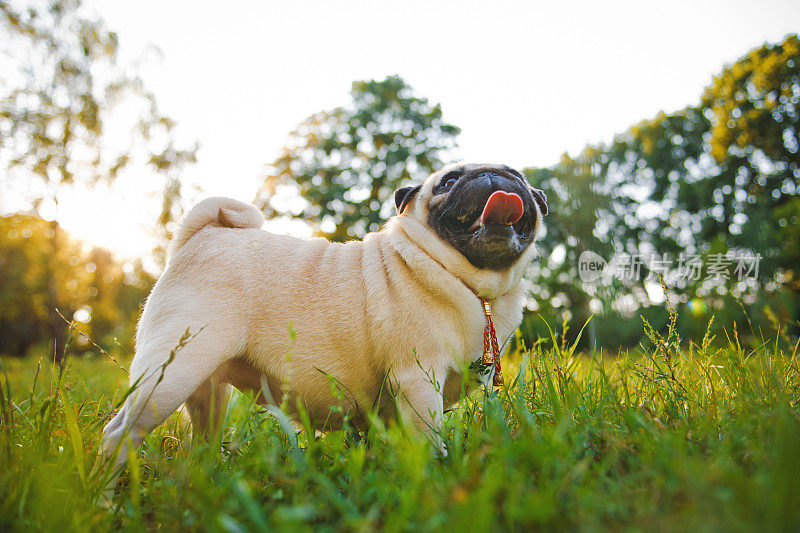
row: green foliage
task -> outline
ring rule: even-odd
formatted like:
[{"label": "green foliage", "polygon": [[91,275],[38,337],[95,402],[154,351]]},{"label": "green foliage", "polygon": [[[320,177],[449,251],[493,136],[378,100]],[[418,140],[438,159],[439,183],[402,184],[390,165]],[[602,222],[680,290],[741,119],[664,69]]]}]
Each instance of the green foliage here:
[{"label": "green foliage", "polygon": [[[767,44],[752,51],[722,72],[705,91],[699,105],[643,122],[615,140],[608,150],[605,164],[611,177],[619,175],[622,186],[639,187],[639,197],[629,204],[628,211],[642,222],[630,230],[633,237],[671,251],[688,248],[705,251],[714,240],[721,240],[725,249],[746,249],[761,253],[765,260],[761,267],[767,278],[778,272],[796,289],[796,270],[800,257],[783,248],[784,238],[794,230],[789,228],[799,220],[796,201],[800,186],[800,42],[794,34],[779,44]],[[640,213],[648,203],[661,207],[649,220]]]},{"label": "green foliage", "polygon": [[[112,183],[124,169],[144,164],[163,176],[162,212],[157,225],[162,242],[155,248],[156,260],[164,263],[164,251],[173,218],[178,215],[181,190],[179,171],[195,159],[196,147],[180,148],[173,137],[174,122],[160,112],[155,100],[138,75],[136,66],[122,66],[118,60],[118,38],[78,0],[41,0],[18,2],[0,0],[0,26],[4,72],[0,87],[0,212],[25,211],[57,218],[59,202],[66,188]],[[131,306],[131,297],[141,298],[140,290],[128,295],[133,284],[121,283],[122,274],[106,252],[94,250],[95,257],[74,263],[76,245],[63,236],[57,226],[23,216],[19,231],[36,233],[34,238],[5,244],[4,251],[15,255],[2,260],[13,264],[14,270],[0,270],[5,301],[13,300],[12,310],[2,310],[0,349],[25,354],[32,343],[53,341],[63,346],[65,324],[56,309],[72,314],[80,306],[92,307],[95,333],[100,337],[130,326],[139,302]],[[96,269],[90,283],[77,267],[91,264]],[[96,291],[96,295],[75,295],[83,291]],[[115,283],[102,281],[116,277]],[[29,313],[17,309],[28,306]]]},{"label": "green foliage", "polygon": [[[531,270],[539,313],[558,321],[563,313],[583,322],[593,311],[603,313],[594,326],[629,331],[623,344],[637,344],[640,335],[626,323],[634,313],[621,312],[614,307],[638,307],[644,313],[651,302],[641,283],[614,284],[590,291],[579,280],[577,269],[580,252],[588,249],[608,259],[615,253],[633,254],[645,258],[651,253],[667,254],[674,262],[681,253],[699,254],[706,264],[710,254],[732,252],[760,254],[758,284],[737,284],[734,279],[722,287],[707,283],[666,279],[667,288],[680,298],[681,323],[689,326],[697,318],[689,305],[699,297],[706,308],[723,309],[727,320],[739,312],[740,300],[751,310],[770,306],[781,321],[798,325],[800,284],[797,267],[800,262],[800,199],[800,41],[794,34],[778,44],[765,44],[724,69],[704,92],[699,104],[643,121],[617,137],[610,144],[590,147],[574,159],[565,156],[559,164],[547,169],[527,169],[528,180],[552,194],[547,233],[540,243],[545,259]],[[523,329],[530,334],[543,333],[536,316],[530,314]],[[563,261],[553,261],[552,251],[565,252]],[[620,346],[614,340],[605,346]],[[642,279],[649,273],[645,266]]]},{"label": "green foliage", "polygon": [[[268,173],[256,203],[268,214],[286,214],[311,222],[318,233],[334,240],[342,241],[358,237],[375,230],[391,211],[386,203],[395,189],[413,180],[420,180],[443,165],[449,151],[453,149],[459,129],[443,120],[441,107],[414,95],[412,90],[399,76],[392,76],[380,81],[358,81],[353,83],[351,105],[316,114],[303,121],[292,134],[282,155],[268,167]],[[276,205],[273,196],[280,186],[288,187],[302,198],[303,206],[298,209]]]},{"label": "green foliage", "polygon": [[122,171],[135,163],[148,166],[164,176],[163,204],[160,225],[162,236],[168,238],[167,224],[174,218],[180,195],[179,173],[184,166],[195,161],[197,147],[180,147],[173,138],[174,122],[159,111],[154,95],[147,90],[134,65],[124,66],[118,63],[118,36],[78,0],[38,0],[24,3],[0,1],[0,29],[3,33],[4,74],[0,84],[0,185],[10,190],[27,191],[15,200],[31,203],[36,212],[45,202],[57,205],[62,189],[78,184],[89,185],[113,182]]},{"label": "green foliage", "polygon": [[[606,257],[614,251],[608,233],[615,228],[613,222],[615,214],[612,210],[612,202],[606,182],[606,176],[599,172],[599,166],[593,163],[597,155],[594,149],[588,147],[579,157],[574,159],[565,154],[557,165],[543,169],[530,168],[524,171],[527,178],[532,185],[545,191],[548,196],[548,214],[545,220],[545,233],[537,244],[542,253],[540,261],[532,263],[527,275],[533,283],[533,293],[536,303],[536,312],[550,318],[558,317],[561,309],[570,309],[570,317],[583,324],[594,311],[590,307],[591,297],[580,284],[577,268],[580,254],[588,250]],[[619,292],[617,285],[602,289],[593,301],[610,303]],[[532,325],[533,314],[523,329],[527,333],[534,331],[545,335],[545,330]]]},{"label": "green foliage", "polygon": [[[79,314],[85,321],[80,327],[81,331],[110,346],[116,337],[128,344],[132,338],[139,307],[155,281],[138,263],[124,265],[115,260],[109,252],[101,248],[86,249],[67,235],[57,224],[29,215],[17,214],[0,218],[0,354],[21,356],[28,355],[45,339],[56,339],[59,351],[63,349],[68,322],[53,312],[57,310],[70,319],[80,310]],[[74,351],[84,351],[91,346],[80,336],[73,345]],[[49,335],[54,330],[59,333],[54,338]]]},{"label": "green foliage", "polygon": [[53,366],[13,361],[0,385],[0,527],[4,530],[154,529],[228,531],[257,530],[471,530],[575,529],[796,530],[800,525],[800,403],[800,357],[781,335],[752,350],[743,350],[734,336],[724,348],[714,350],[711,331],[699,344],[679,344],[674,316],[662,334],[646,325],[648,349],[611,358],[580,356],[555,333],[532,348],[514,354],[507,387],[487,397],[478,392],[464,399],[446,416],[443,434],[450,454],[437,458],[426,441],[404,434],[401,427],[374,422],[366,435],[348,430],[317,434],[305,426],[298,429],[299,451],[271,415],[259,410],[247,396],[236,396],[226,418],[227,430],[208,443],[183,446],[189,439],[187,422],[177,413],[149,437],[122,477],[111,511],[95,504],[104,482],[102,471],[90,468],[96,457],[101,429],[123,397],[116,385],[123,373],[107,362],[80,360]]},{"label": "green foliage", "polygon": [[787,250],[782,244],[795,235],[800,218],[798,199],[800,192],[800,39],[793,34],[778,44],[766,44],[750,52],[716,78],[703,97],[703,105],[712,112],[711,153],[723,168],[715,189],[731,195],[725,188],[732,190],[734,212],[747,216],[748,224],[739,238],[733,238],[734,243],[747,246],[763,234],[769,237],[768,246],[773,246],[774,253],[769,255],[778,267],[783,267],[796,291],[800,286],[800,274],[797,270],[800,258],[796,248]]}]

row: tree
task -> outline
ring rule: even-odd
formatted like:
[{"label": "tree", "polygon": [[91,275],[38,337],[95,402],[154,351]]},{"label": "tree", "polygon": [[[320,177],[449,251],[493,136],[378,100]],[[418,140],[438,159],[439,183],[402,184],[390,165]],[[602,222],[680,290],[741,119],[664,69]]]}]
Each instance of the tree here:
[{"label": "tree", "polygon": [[[131,340],[140,304],[154,283],[154,279],[144,271],[140,263],[122,264],[114,259],[108,251],[98,248],[88,250],[64,232],[58,225],[31,215],[15,214],[0,217],[0,297],[0,354],[22,356],[29,354],[34,347],[50,340],[53,305],[66,317],[75,317],[82,332],[107,345],[115,338]],[[56,257],[51,257],[52,230],[58,232],[59,246]],[[79,336],[72,348],[85,349],[89,347]],[[49,267],[54,263],[60,266],[52,272]],[[66,323],[59,317],[65,328]]]},{"label": "tree", "polygon": [[64,186],[113,181],[122,170],[137,161],[146,163],[167,178],[166,189],[171,202],[177,200],[174,170],[195,159],[195,147],[180,149],[171,136],[175,123],[159,111],[154,97],[146,88],[134,69],[118,65],[118,37],[99,20],[92,19],[79,0],[41,0],[16,7],[6,1],[0,1],[0,25],[6,33],[3,52],[6,58],[0,103],[0,164],[9,172],[3,177],[4,187],[26,184],[35,191],[31,199],[36,210],[45,201],[57,202],[59,193]]},{"label": "tree", "polygon": [[[800,289],[800,258],[796,244],[787,240],[797,233],[796,227],[800,221],[798,197],[800,193],[800,39],[793,34],[778,44],[766,44],[750,52],[715,78],[703,96],[703,106],[707,109],[711,124],[710,151],[721,170],[712,194],[722,193],[729,206],[720,224],[710,224],[709,231],[722,231],[736,244],[766,247],[768,263],[784,270],[784,276],[796,289]],[[786,249],[787,242],[795,247]]]},{"label": "tree", "polygon": [[[616,304],[624,299],[638,306],[637,313],[648,313],[649,298],[640,283],[607,286],[589,294],[579,281],[576,266],[582,250],[594,251],[607,259],[616,252],[647,256],[653,253],[670,255],[674,261],[681,252],[704,255],[733,251],[762,255],[758,276],[766,283],[726,288],[689,280],[665,280],[673,291],[673,304],[684,302],[698,295],[714,300],[714,307],[728,313],[741,308],[729,293],[733,288],[737,297],[747,291],[749,302],[768,307],[785,323],[798,311],[800,248],[800,108],[800,40],[794,35],[779,44],[765,44],[723,69],[704,92],[698,104],[640,122],[607,144],[588,148],[575,159],[565,156],[559,164],[547,169],[528,169],[528,179],[551,195],[547,232],[540,245],[545,254],[558,251],[533,268],[540,313],[553,319],[559,310],[569,310],[577,324],[582,324],[593,308],[604,313],[594,319],[600,332],[607,329],[616,332],[612,344],[619,345],[620,327],[605,328]],[[684,312],[680,325],[691,334],[705,334],[693,326],[704,323]],[[762,317],[750,317],[751,323],[767,332],[770,324],[758,324]],[[529,318],[524,330],[542,332]],[[774,287],[787,288],[791,297],[785,299]],[[644,260],[640,280],[649,274]]]},{"label": "tree", "polygon": [[[268,167],[264,184],[255,201],[268,215],[282,214],[312,222],[317,233],[338,241],[361,237],[368,231],[374,231],[388,214],[391,206],[385,205],[395,189],[413,180],[418,180],[443,165],[455,145],[459,129],[443,120],[441,107],[414,95],[412,89],[397,75],[381,81],[358,81],[353,83],[350,105],[314,114],[299,125],[291,135],[282,155]],[[293,208],[275,202],[275,193],[282,188],[302,197],[302,206]]]},{"label": "tree", "polygon": [[[57,209],[63,189],[79,184],[90,186],[113,182],[122,170],[137,162],[148,165],[165,178],[160,232],[167,238],[167,225],[175,214],[175,207],[180,195],[179,169],[194,160],[196,147],[180,148],[172,137],[174,122],[159,112],[154,96],[146,89],[135,68],[120,66],[118,59],[118,37],[77,0],[41,0],[16,4],[0,0],[0,26],[4,32],[3,51],[4,74],[0,86],[0,181],[5,192],[16,191],[17,205],[0,205],[6,209],[17,209],[26,204],[38,215],[46,205]],[[58,299],[56,281],[59,265],[53,262],[60,254],[59,232],[54,220],[49,234],[51,250],[45,262],[50,285],[47,307],[50,311],[50,337],[63,342],[64,326],[54,310]],[[8,202],[11,195],[5,193],[0,199]]]},{"label": "tree", "polygon": [[[537,244],[542,258],[530,266],[528,276],[532,281],[535,310],[553,326],[552,322],[565,316],[575,324],[583,325],[592,313],[606,307],[604,303],[612,301],[618,290],[617,285],[595,289],[582,285],[578,271],[579,258],[583,252],[591,252],[607,258],[612,251],[610,232],[617,226],[612,222],[615,218],[613,188],[609,187],[606,177],[601,171],[604,154],[594,147],[588,147],[574,159],[565,153],[559,163],[549,168],[527,168],[524,172],[529,182],[535,187],[546,191],[549,201],[544,233]],[[531,317],[522,328],[528,338],[547,336],[547,328],[538,317]],[[590,322],[590,330],[586,338],[593,344],[595,336],[594,326]]]},{"label": "tree", "polygon": [[779,44],[767,44],[750,52],[734,64],[723,69],[706,90],[699,104],[670,114],[661,113],[655,119],[642,122],[614,141],[607,151],[609,158],[607,172],[624,186],[636,191],[628,205],[629,212],[637,215],[639,224],[626,227],[627,235],[639,241],[648,241],[661,248],[707,251],[714,245],[721,251],[744,249],[763,255],[762,273],[768,276],[778,275],[797,290],[800,255],[788,240],[796,233],[794,227],[800,219],[797,196],[800,190],[800,40],[794,35]]}]

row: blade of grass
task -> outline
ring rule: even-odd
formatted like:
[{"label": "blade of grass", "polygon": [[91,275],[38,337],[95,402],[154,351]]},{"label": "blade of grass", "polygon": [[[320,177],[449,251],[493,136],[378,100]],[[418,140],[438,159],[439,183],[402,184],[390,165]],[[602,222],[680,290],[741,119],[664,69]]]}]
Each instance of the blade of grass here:
[{"label": "blade of grass", "polygon": [[83,441],[78,424],[76,410],[64,388],[63,384],[60,383],[61,401],[74,454],[77,468],[82,485],[86,488],[86,481],[84,457],[83,445]]}]

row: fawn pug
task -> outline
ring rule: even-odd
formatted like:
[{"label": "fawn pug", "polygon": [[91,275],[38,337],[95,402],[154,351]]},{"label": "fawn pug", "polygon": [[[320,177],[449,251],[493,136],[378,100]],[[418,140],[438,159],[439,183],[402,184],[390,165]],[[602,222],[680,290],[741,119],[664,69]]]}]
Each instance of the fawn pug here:
[{"label": "fawn pug", "polygon": [[490,302],[498,338],[506,338],[519,325],[528,288],[522,275],[535,253],[533,242],[547,208],[545,193],[531,187],[520,173],[503,165],[454,164],[431,174],[423,183],[395,191],[396,216],[362,240],[336,244],[321,238],[303,240],[260,230],[264,217],[255,207],[231,199],[211,198],[198,203],[186,216],[172,242],[168,266],[150,294],[139,323],[129,379],[138,386],[104,430],[104,452],[117,455],[119,465],[126,459],[128,446],[138,446],[147,435],[185,402],[195,434],[218,428],[226,409],[228,386],[255,393],[260,403],[288,396],[301,402],[316,427],[329,428],[341,423],[344,414],[357,423],[373,406],[385,417],[399,416],[427,433],[441,447],[437,433],[446,403],[459,397],[462,369],[483,355],[484,309],[479,297]]}]

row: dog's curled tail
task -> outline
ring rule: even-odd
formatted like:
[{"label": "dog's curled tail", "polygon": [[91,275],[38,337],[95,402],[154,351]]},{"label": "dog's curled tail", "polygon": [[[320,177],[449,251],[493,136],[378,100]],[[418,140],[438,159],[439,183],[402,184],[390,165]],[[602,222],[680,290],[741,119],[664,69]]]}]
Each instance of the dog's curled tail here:
[{"label": "dog's curled tail", "polygon": [[233,199],[221,197],[213,197],[204,200],[195,205],[183,219],[170,244],[170,255],[173,254],[198,232],[207,226],[235,228],[260,228],[264,221],[263,215],[255,206]]}]

